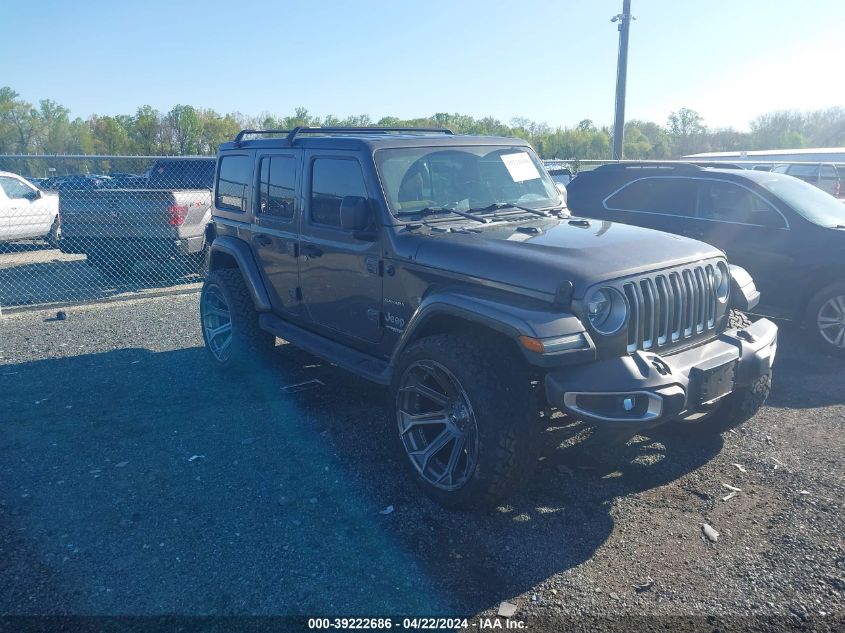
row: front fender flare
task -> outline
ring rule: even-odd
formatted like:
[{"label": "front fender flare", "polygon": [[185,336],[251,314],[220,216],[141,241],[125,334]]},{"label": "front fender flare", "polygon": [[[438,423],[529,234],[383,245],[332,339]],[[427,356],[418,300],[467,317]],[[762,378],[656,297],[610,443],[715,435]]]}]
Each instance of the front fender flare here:
[{"label": "front fender flare", "polygon": [[547,338],[572,334],[584,333],[585,329],[578,318],[569,313],[534,308],[518,307],[498,300],[492,297],[465,291],[444,291],[425,296],[409,321],[394,349],[392,363],[396,361],[407,346],[418,337],[418,333],[422,331],[432,318],[443,316],[457,317],[469,323],[489,328],[506,336],[515,342],[531,364],[540,364],[539,355],[526,349],[518,344],[518,337],[523,335],[535,338]]},{"label": "front fender flare", "polygon": [[255,305],[256,311],[261,312],[271,312],[271,306],[269,296],[260,275],[259,270],[248,244],[243,241],[231,236],[218,236],[211,244],[209,261],[213,261],[214,252],[221,252],[232,257],[236,262]]}]

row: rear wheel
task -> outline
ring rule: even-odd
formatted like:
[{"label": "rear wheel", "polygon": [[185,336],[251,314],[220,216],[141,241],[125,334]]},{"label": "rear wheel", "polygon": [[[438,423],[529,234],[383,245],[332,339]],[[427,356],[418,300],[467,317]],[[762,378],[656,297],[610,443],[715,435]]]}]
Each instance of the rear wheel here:
[{"label": "rear wheel", "polygon": [[444,506],[464,509],[493,505],[527,479],[536,465],[540,431],[528,378],[519,362],[482,341],[452,334],[445,334],[425,338],[413,344],[403,354],[397,367],[393,390],[399,443],[406,456],[411,471],[426,494]]},{"label": "rear wheel", "polygon": [[210,272],[203,286],[200,299],[200,313],[201,327],[206,349],[214,365],[222,369],[245,370],[256,367],[274,349],[275,337],[259,327],[258,315],[248,290],[238,269],[221,269]]},{"label": "rear wheel", "polygon": [[845,356],[845,283],[837,283],[826,287],[814,296],[809,303],[805,319],[805,325],[811,339],[821,349],[835,355]]}]

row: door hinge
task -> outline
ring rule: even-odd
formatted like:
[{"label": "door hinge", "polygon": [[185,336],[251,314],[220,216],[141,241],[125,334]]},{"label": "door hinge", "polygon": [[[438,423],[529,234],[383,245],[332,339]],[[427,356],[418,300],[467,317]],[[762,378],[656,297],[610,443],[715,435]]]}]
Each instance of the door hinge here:
[{"label": "door hinge", "polygon": [[378,309],[372,308],[367,309],[367,316],[370,320],[377,321],[380,327],[383,325],[382,320],[382,313],[377,310]]},{"label": "door hinge", "polygon": [[383,261],[379,260],[374,257],[366,257],[366,268],[368,273],[375,275],[383,276]]}]

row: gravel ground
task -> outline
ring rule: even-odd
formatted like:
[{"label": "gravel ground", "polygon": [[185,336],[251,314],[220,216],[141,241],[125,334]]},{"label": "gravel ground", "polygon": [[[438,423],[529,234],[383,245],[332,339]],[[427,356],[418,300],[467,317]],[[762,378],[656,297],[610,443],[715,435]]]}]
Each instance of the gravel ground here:
[{"label": "gravel ground", "polygon": [[[391,614],[495,616],[501,601],[512,602],[529,630],[556,630],[571,619],[646,615],[712,618],[702,622],[747,626],[749,616],[771,617],[779,625],[841,627],[845,608],[843,429],[845,425],[845,362],[805,350],[798,332],[783,328],[771,401],[755,418],[735,431],[707,438],[639,437],[616,450],[597,445],[577,423],[550,429],[541,468],[526,490],[492,513],[448,513],[419,495],[393,448],[384,391],[286,345],[280,345],[269,371],[236,378],[215,373],[207,363],[197,322],[196,294],[67,309],[67,320],[51,320],[48,312],[19,313],[0,319],[0,613],[4,615],[62,614],[316,615]],[[324,385],[289,395],[282,386],[318,378]],[[703,538],[703,522],[721,533],[715,544]],[[726,483],[742,490],[728,501]]]}]

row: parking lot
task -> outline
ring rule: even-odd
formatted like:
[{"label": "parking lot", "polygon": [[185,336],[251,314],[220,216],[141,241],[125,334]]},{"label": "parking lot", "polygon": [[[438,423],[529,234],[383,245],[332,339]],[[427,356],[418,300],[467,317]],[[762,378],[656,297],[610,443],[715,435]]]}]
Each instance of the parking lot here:
[{"label": "parking lot", "polygon": [[[202,348],[196,293],[68,308],[66,320],[55,320],[53,311],[20,312],[0,319],[0,452],[0,589],[4,614],[148,615],[170,613],[194,615],[346,614],[495,615],[502,600],[517,604],[516,617],[553,630],[566,618],[603,615],[712,616],[719,622],[750,616],[786,618],[798,625],[845,613],[845,542],[841,528],[845,413],[843,361],[806,351],[798,331],[783,326],[772,395],[765,409],[740,429],[706,439],[656,435],[613,450],[594,443],[585,429],[562,418],[547,433],[547,450],[529,488],[492,513],[451,513],[419,496],[394,446],[384,391],[285,345],[278,346],[271,368],[234,379],[213,372]],[[283,386],[319,379],[315,388],[288,394]],[[721,534],[715,544],[703,538],[703,522]],[[727,484],[741,490],[729,500]]]},{"label": "parking lot", "polygon": [[0,306],[13,307],[32,305],[68,304],[165,293],[174,288],[178,290],[199,289],[199,278],[193,275],[187,275],[177,268],[141,262],[137,264],[133,275],[123,279],[113,279],[106,277],[87,263],[85,254],[65,254],[41,240],[25,240],[0,244]]}]

